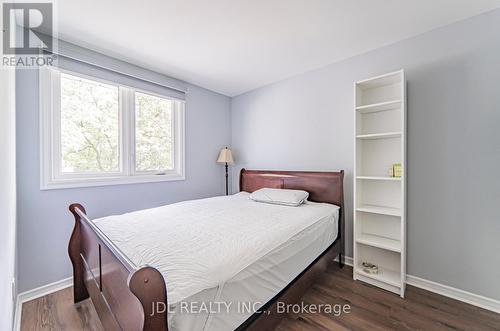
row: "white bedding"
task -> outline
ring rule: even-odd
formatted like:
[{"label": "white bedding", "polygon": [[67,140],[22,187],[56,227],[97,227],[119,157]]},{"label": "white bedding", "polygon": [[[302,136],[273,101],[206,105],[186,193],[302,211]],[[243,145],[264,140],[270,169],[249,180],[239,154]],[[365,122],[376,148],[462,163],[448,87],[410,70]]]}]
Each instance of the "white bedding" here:
[{"label": "white bedding", "polygon": [[[298,207],[293,207],[260,203],[250,200],[246,191],[230,196],[188,201],[152,209],[98,219],[93,221],[137,267],[147,264],[157,268],[166,279],[169,305],[176,306],[180,301],[193,300],[203,301],[208,300],[268,300],[297,275],[320,253],[335,240],[338,211],[338,206],[308,202]],[[199,314],[187,321],[185,316],[173,321],[169,315],[169,326],[174,330],[192,329],[215,330],[232,329],[252,314],[234,314],[215,316]],[[276,269],[274,284],[256,295],[242,280],[250,279],[251,275],[270,273]],[[299,238],[309,238],[302,251]],[[282,261],[286,276],[276,267]],[[284,248],[294,245],[296,251],[288,251]],[[315,247],[310,253],[305,246]],[[291,256],[298,256],[298,261],[292,260]],[[223,291],[224,287],[233,291]],[[285,266],[287,259],[290,266]]]}]

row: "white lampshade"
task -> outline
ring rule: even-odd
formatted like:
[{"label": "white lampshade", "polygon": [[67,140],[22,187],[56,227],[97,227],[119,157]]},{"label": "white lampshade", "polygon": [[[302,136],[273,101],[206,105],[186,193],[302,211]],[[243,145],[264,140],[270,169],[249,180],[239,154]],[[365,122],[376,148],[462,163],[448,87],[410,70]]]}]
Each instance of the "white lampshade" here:
[{"label": "white lampshade", "polygon": [[235,164],[234,163],[231,150],[226,147],[220,151],[217,161],[217,163],[227,163],[231,165]]}]

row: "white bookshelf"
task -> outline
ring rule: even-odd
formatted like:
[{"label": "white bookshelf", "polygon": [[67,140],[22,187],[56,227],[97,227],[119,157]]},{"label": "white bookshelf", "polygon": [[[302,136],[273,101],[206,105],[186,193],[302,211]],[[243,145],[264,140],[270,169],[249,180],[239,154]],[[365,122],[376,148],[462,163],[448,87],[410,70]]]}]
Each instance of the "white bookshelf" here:
[{"label": "white bookshelf", "polygon": [[[406,135],[406,84],[404,70],[383,75],[356,82],[354,87],[355,101],[355,119],[354,202],[354,269],[353,278],[382,288],[404,297],[406,278]],[[361,266],[362,262],[369,262],[378,266],[379,270],[377,274],[366,273]],[[396,163],[401,163],[402,177],[390,177],[389,168]]]}]

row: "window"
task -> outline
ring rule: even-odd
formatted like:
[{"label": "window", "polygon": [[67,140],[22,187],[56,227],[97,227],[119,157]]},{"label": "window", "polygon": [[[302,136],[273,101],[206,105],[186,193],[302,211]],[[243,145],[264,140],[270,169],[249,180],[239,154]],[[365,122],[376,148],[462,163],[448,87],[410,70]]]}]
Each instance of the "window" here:
[{"label": "window", "polygon": [[60,156],[58,163],[62,174],[120,173],[120,151],[119,147],[120,135],[119,87],[94,81],[82,79],[78,77],[66,74],[60,74],[60,122],[56,124],[60,130],[60,137],[56,140],[60,142],[60,154],[54,157]]},{"label": "window", "polygon": [[172,126],[173,122],[173,110],[174,106],[171,100],[142,93],[136,93],[135,98],[135,128],[136,150],[136,159],[135,166],[137,172],[155,172],[173,170],[173,157],[172,134],[174,130]]},{"label": "window", "polygon": [[41,116],[41,189],[108,185],[184,179],[184,102],[167,96],[71,72],[42,68],[40,72]]}]

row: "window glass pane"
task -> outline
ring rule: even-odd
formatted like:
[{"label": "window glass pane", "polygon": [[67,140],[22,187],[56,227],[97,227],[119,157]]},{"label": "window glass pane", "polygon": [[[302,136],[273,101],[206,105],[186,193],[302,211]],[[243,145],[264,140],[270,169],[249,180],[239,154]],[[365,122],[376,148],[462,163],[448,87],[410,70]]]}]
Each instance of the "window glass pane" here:
[{"label": "window glass pane", "polygon": [[119,90],[117,86],[110,85],[84,79],[71,75],[61,74],[61,147],[62,173],[116,172],[120,170],[119,140]]},{"label": "window glass pane", "polygon": [[136,145],[136,171],[161,171],[173,169],[173,134],[172,130],[173,110],[173,101],[155,96],[136,92],[135,97],[135,105],[136,115],[135,119],[136,127],[135,133]]}]

